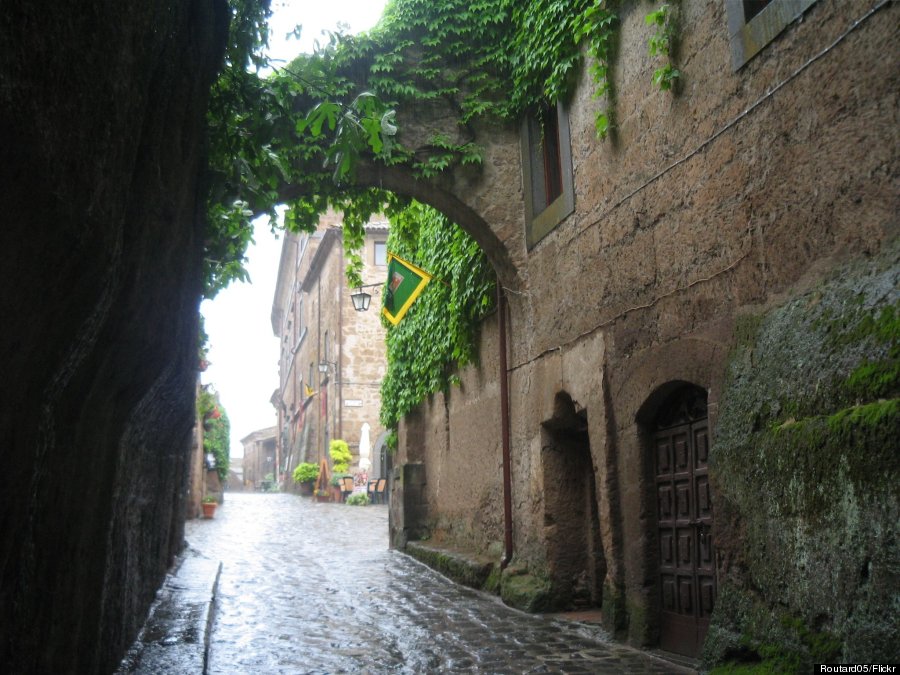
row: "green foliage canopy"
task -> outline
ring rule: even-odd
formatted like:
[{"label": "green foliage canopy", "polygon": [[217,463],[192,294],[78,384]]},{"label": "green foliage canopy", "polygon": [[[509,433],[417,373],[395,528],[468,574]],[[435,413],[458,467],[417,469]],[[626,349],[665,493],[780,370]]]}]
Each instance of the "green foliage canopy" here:
[{"label": "green foliage canopy", "polygon": [[[328,205],[345,213],[345,246],[351,258],[349,277],[359,284],[359,259],[354,253],[362,238],[363,224],[375,213],[404,208],[406,201],[378,189],[357,187],[359,165],[403,168],[412,176],[428,180],[457,165],[478,165],[483,161],[473,122],[480,120],[504,123],[568,97],[587,53],[599,98],[609,94],[609,72],[613,38],[619,24],[611,2],[601,0],[445,0],[390,0],[377,27],[359,36],[333,34],[325,44],[263,78],[260,69],[269,63],[261,56],[267,37],[268,0],[230,0],[234,17],[225,68],[213,89],[209,115],[210,159],[209,234],[206,255],[206,296],[211,297],[233,279],[247,279],[241,263],[250,237],[249,219],[256,214],[269,214],[274,225],[276,205],[287,204],[285,226],[292,230],[312,230]],[[438,105],[456,115],[457,134],[436,133],[420,147],[405,146],[395,111]],[[655,54],[669,53],[671,42],[672,11],[665,4],[650,21],[661,28],[652,46]],[[597,110],[597,134],[605,135],[610,125],[606,110]],[[660,86],[669,86],[678,72],[670,69],[660,76]]]}]

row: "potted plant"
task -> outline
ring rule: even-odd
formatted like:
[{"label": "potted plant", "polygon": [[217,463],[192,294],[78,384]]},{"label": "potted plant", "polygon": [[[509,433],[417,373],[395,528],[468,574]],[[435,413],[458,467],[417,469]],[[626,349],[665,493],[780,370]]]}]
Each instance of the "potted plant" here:
[{"label": "potted plant", "polygon": [[329,454],[333,463],[333,473],[331,481],[332,488],[334,492],[334,500],[338,502],[342,501],[342,493],[340,483],[341,479],[349,475],[349,467],[352,456],[346,441],[339,439],[330,440],[329,447]]},{"label": "potted plant", "polygon": [[339,439],[333,439],[329,445],[329,453],[333,462],[333,469],[335,473],[347,473],[352,456],[346,441]]},{"label": "potted plant", "polygon": [[204,518],[211,519],[213,518],[218,503],[215,497],[211,495],[207,495],[202,500],[201,505],[204,516]]},{"label": "potted plant", "polygon": [[370,501],[368,494],[361,492],[357,492],[359,493],[354,493],[348,496],[345,503],[349,505],[355,505],[364,506],[369,505]]},{"label": "potted plant", "polygon": [[319,489],[315,491],[315,497],[317,502],[328,502],[332,501],[332,497],[330,491],[323,489]]},{"label": "potted plant", "polygon": [[295,482],[299,484],[300,488],[300,494],[308,496],[313,494],[313,485],[319,475],[319,466],[314,463],[300,463],[295,469],[292,475]]}]

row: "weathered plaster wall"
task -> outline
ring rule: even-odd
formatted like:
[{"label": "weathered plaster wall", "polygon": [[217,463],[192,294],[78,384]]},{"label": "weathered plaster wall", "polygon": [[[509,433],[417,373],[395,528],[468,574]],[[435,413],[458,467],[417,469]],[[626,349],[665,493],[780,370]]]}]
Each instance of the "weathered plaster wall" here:
[{"label": "weathered plaster wall", "polygon": [[0,16],[0,198],[4,205],[0,241],[0,357],[4,386],[0,392],[0,443],[5,461],[0,483],[0,658],[7,672],[111,672],[135,635],[170,561],[181,544],[193,415],[203,202],[199,199],[207,92],[224,46],[226,11],[221,2],[89,2],[64,12],[53,2],[4,3]]},{"label": "weathered plaster wall", "polygon": [[396,470],[394,488],[402,502],[404,493],[410,502],[409,512],[400,520],[395,519],[391,528],[401,531],[404,527],[433,534],[435,543],[467,551],[489,551],[498,558],[502,552],[503,531],[502,512],[502,471],[500,445],[499,377],[496,321],[490,320],[483,325],[480,338],[480,364],[462,371],[460,386],[432,396],[401,423],[399,449],[394,466],[417,464],[423,468],[406,477],[400,468]]},{"label": "weathered plaster wall", "polygon": [[[385,332],[380,311],[381,289],[377,287],[365,289],[370,293],[374,292],[369,311],[362,312],[354,310],[346,279],[341,279],[341,286],[341,391],[341,400],[337,402],[341,409],[343,438],[348,441],[356,465],[358,458],[361,430],[364,423],[369,424],[370,458],[372,465],[369,471],[370,477],[379,477],[381,473],[380,459],[375,456],[374,446],[383,431],[379,418],[380,404],[380,385],[386,371]],[[367,284],[382,283],[387,273],[387,266],[374,264],[374,242],[387,242],[387,227],[376,229],[370,228],[366,236],[362,253],[364,265],[362,272],[363,281]],[[363,405],[346,405],[347,401],[361,401]]]}]

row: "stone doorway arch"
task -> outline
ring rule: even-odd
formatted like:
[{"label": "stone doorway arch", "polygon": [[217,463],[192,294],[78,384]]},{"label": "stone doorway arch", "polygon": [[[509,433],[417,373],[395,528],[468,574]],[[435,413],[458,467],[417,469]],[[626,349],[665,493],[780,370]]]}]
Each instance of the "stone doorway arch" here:
[{"label": "stone doorway arch", "polygon": [[543,441],[541,455],[544,486],[544,536],[547,548],[547,559],[553,608],[569,610],[600,607],[602,600],[602,586],[606,573],[606,563],[601,540],[595,472],[591,452],[586,410],[577,411],[574,403],[566,391],[556,395],[554,415],[543,423]]}]

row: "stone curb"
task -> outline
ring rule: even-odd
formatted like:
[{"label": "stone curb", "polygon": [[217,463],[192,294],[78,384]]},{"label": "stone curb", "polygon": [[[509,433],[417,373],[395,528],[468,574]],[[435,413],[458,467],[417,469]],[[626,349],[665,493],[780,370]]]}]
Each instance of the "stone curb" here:
[{"label": "stone curb", "polygon": [[167,577],[136,640],[119,666],[116,675],[156,675],[160,673],[206,673],[210,633],[214,615],[216,594],[222,567],[221,562],[207,558],[188,547],[181,556],[177,566]]},{"label": "stone curb", "polygon": [[461,552],[423,543],[419,541],[408,541],[403,552],[409,555],[460,584],[482,590],[488,585],[488,581],[495,566],[493,562],[485,559],[479,559],[465,554]]}]

